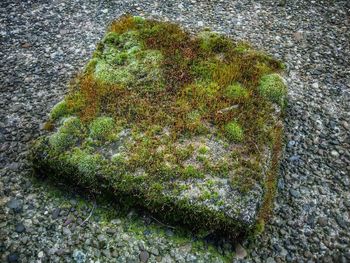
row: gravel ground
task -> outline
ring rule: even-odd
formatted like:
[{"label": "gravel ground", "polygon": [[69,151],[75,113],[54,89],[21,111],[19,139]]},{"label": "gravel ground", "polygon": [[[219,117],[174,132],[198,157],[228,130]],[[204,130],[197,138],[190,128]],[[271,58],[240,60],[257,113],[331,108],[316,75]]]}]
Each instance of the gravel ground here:
[{"label": "gravel ground", "polygon": [[217,249],[211,248],[209,237],[203,242],[165,226],[153,218],[130,211],[126,217],[112,211],[107,205],[84,200],[67,190],[58,190],[45,183],[37,183],[28,177],[30,169],[26,156],[30,141],[42,134],[42,124],[47,118],[47,111],[63,97],[68,80],[85,64],[109,22],[125,12],[175,21],[193,29],[205,26],[230,35],[238,39],[243,39],[285,61],[288,67],[289,97],[289,106],[286,118],[286,149],[282,163],[274,216],[263,235],[246,251],[238,245],[234,246],[239,257],[245,257],[242,262],[350,262],[350,69],[349,65],[350,57],[350,5],[348,1],[255,1],[242,0],[232,1],[165,1],[86,1],[1,1],[0,6],[0,63],[1,90],[0,113],[0,191],[0,262],[89,262],[93,261],[108,262],[179,262],[220,262],[224,259],[219,254],[228,254],[235,249],[225,242],[216,242]]}]

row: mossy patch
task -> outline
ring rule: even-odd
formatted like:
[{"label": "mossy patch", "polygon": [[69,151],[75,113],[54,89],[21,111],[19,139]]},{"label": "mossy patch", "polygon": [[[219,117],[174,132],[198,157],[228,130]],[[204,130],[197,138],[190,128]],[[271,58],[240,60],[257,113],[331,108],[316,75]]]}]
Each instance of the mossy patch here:
[{"label": "mossy patch", "polygon": [[113,118],[109,117],[98,117],[91,122],[89,126],[89,134],[91,138],[101,140],[106,140],[113,139],[115,130],[115,123]]},{"label": "mossy patch", "polygon": [[249,97],[249,93],[248,90],[243,87],[239,83],[235,83],[233,84],[228,86],[226,89],[225,95],[230,99],[246,99]]},{"label": "mossy patch", "polygon": [[84,131],[80,121],[79,118],[75,117],[70,117],[66,119],[65,119],[62,124],[59,128],[57,132],[51,135],[49,139],[49,143],[52,148],[57,151],[63,151],[76,144],[81,136],[83,135]]},{"label": "mossy patch", "polygon": [[68,106],[65,100],[58,102],[52,109],[50,113],[50,117],[52,120],[56,120],[69,114],[69,111]]},{"label": "mossy patch", "polygon": [[243,140],[244,136],[243,130],[242,129],[240,125],[236,121],[232,121],[225,125],[225,131],[230,140],[237,142],[241,142]]},{"label": "mossy patch", "polygon": [[248,44],[235,41],[225,36],[205,30],[197,35],[192,35],[175,24],[144,19],[139,17],[124,16],[111,24],[106,35],[97,46],[96,50],[81,74],[71,82],[68,94],[62,102],[55,106],[50,115],[50,129],[52,133],[38,140],[33,149],[33,160],[35,168],[40,171],[49,171],[47,175],[56,176],[67,181],[78,184],[95,192],[109,192],[129,205],[140,206],[159,216],[166,221],[183,224],[195,229],[213,230],[235,236],[254,231],[258,216],[267,213],[272,202],[274,184],[271,165],[276,166],[282,129],[278,128],[283,111],[278,110],[275,104],[282,106],[286,90],[277,74],[282,74],[282,63],[261,52],[252,49]]},{"label": "mossy patch", "polygon": [[282,107],[284,105],[287,93],[287,88],[283,80],[280,75],[276,74],[268,74],[270,75],[266,75],[262,76],[258,89],[259,93],[266,98],[273,102],[278,104]]}]

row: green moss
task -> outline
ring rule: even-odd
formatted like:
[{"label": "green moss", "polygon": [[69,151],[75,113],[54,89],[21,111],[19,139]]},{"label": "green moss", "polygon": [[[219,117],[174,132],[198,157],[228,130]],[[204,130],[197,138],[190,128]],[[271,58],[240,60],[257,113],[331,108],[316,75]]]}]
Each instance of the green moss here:
[{"label": "green moss", "polygon": [[283,80],[280,75],[276,74],[270,74],[262,77],[259,84],[258,90],[261,95],[266,98],[273,102],[282,106],[285,104],[285,100],[287,93],[287,89],[285,84]]},{"label": "green moss", "polygon": [[227,51],[231,46],[232,48],[232,42],[227,38],[217,33],[209,31],[204,31],[199,34],[200,42],[200,46],[204,51],[223,52]]},{"label": "green moss", "polygon": [[49,143],[53,148],[54,150],[61,151],[65,150],[74,145],[78,142],[79,138],[81,138],[84,132],[80,120],[76,117],[70,117],[66,119],[65,119],[62,125],[58,130],[56,133],[52,134],[49,138]]},{"label": "green moss", "polygon": [[249,93],[248,90],[243,87],[238,83],[234,83],[236,84],[229,85],[226,89],[225,94],[227,98],[232,99],[245,99],[249,97]]},{"label": "green moss", "polygon": [[143,43],[138,38],[139,33],[136,31],[128,31],[120,34],[113,32],[108,33],[102,42],[102,51],[101,55],[97,56],[92,64],[89,64],[89,69],[95,65],[94,75],[97,80],[105,84],[120,84],[124,86],[141,87],[146,90],[160,90],[164,87],[162,72],[160,68],[163,58],[162,54],[157,50],[143,50]]},{"label": "green moss", "polygon": [[114,32],[110,32],[106,34],[106,36],[102,39],[102,43],[107,44],[115,45],[119,45],[121,41],[120,38],[120,34]]},{"label": "green moss", "polygon": [[213,73],[217,68],[219,64],[217,60],[214,58],[210,60],[208,60],[200,61],[196,63],[194,63],[191,67],[191,71],[194,76],[196,76],[196,78],[203,80],[208,81],[208,82],[212,80],[212,77]]},{"label": "green moss", "polygon": [[243,141],[244,136],[243,131],[240,125],[240,124],[235,121],[232,121],[225,125],[225,130],[226,134],[230,140],[237,142],[239,142]]},{"label": "green moss", "polygon": [[115,121],[110,117],[99,117],[92,121],[92,122],[89,126],[89,134],[91,138],[101,140],[109,140],[113,139],[114,136],[115,138]]},{"label": "green moss", "polygon": [[134,16],[133,19],[134,22],[138,24],[141,24],[145,22],[145,19],[143,17],[139,16]]},{"label": "green moss", "polygon": [[265,227],[265,223],[263,219],[261,219],[257,222],[255,232],[255,235],[259,235],[264,232]]},{"label": "green moss", "polygon": [[240,42],[235,46],[234,51],[241,53],[243,53],[248,51],[252,48],[251,47],[248,43],[242,42]]},{"label": "green moss", "polygon": [[198,150],[199,153],[204,155],[208,153],[209,149],[208,147],[204,145],[205,146],[201,146]]},{"label": "green moss", "polygon": [[52,120],[56,120],[62,117],[67,116],[70,112],[68,108],[67,102],[65,100],[61,100],[63,101],[58,102],[52,109],[50,113],[50,117]]},{"label": "green moss", "polygon": [[74,148],[71,153],[67,156],[68,162],[75,167],[77,167],[79,173],[84,175],[85,176],[81,178],[81,180],[86,181],[93,181],[98,179],[94,176],[102,166],[103,163],[102,158],[99,154],[92,154],[87,150],[82,150],[78,148]]},{"label": "green moss", "polygon": [[203,178],[205,177],[203,173],[198,170],[198,169],[191,165],[189,165],[185,167],[183,171],[183,176],[185,179],[190,178]]},{"label": "green moss", "polygon": [[193,154],[194,150],[193,146],[191,145],[189,145],[185,148],[181,148],[177,147],[174,152],[174,154],[179,161],[183,161],[188,159]]},{"label": "green moss", "polygon": [[210,192],[208,191],[204,191],[199,198],[199,200],[203,201],[211,199],[211,197],[212,197]]}]

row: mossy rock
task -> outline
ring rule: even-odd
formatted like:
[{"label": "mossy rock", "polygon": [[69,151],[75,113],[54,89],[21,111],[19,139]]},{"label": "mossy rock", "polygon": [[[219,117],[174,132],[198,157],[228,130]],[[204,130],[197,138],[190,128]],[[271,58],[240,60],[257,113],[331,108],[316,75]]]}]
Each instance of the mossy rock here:
[{"label": "mossy rock", "polygon": [[197,35],[192,35],[174,24],[128,16],[123,16],[111,24],[106,35],[98,45],[91,59],[80,75],[71,82],[67,97],[54,107],[50,115],[50,132],[36,141],[32,149],[32,159],[35,170],[40,174],[61,181],[80,186],[96,193],[109,193],[128,205],[144,208],[163,220],[172,224],[185,225],[195,230],[215,231],[232,237],[242,236],[256,232],[271,213],[282,135],[281,119],[283,112],[280,107],[286,95],[286,86],[275,77],[283,73],[282,63],[261,52],[252,49],[249,45],[206,30]]}]

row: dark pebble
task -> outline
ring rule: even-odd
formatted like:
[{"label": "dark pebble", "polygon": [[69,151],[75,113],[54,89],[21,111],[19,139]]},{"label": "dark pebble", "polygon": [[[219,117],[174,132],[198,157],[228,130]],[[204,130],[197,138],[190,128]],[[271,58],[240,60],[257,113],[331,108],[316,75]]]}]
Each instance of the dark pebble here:
[{"label": "dark pebble", "polygon": [[14,198],[10,200],[7,204],[7,206],[11,209],[16,213],[18,213],[22,211],[22,202],[19,200]]},{"label": "dark pebble", "polygon": [[25,226],[21,223],[20,223],[16,225],[15,230],[17,233],[23,233],[25,230]]},{"label": "dark pebble", "polygon": [[12,253],[8,255],[7,260],[9,262],[18,262],[18,255],[16,253]]},{"label": "dark pebble", "polygon": [[293,197],[298,198],[302,197],[301,196],[300,192],[296,190],[292,189],[290,189],[290,193]]},{"label": "dark pebble", "polygon": [[57,219],[60,213],[60,208],[57,208],[53,210],[52,215],[52,219]]}]

